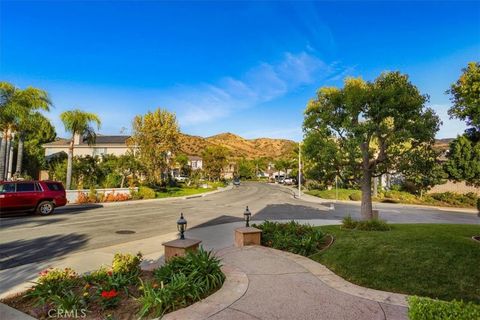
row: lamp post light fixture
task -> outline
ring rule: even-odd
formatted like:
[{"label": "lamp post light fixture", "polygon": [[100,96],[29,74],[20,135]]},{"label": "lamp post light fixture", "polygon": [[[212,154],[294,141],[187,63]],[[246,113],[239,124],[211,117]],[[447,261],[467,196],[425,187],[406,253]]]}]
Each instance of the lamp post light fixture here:
[{"label": "lamp post light fixture", "polygon": [[177,228],[180,233],[180,240],[184,240],[185,238],[184,233],[187,227],[187,222],[184,217],[182,212],[180,218],[177,222]]},{"label": "lamp post light fixture", "polygon": [[244,219],[246,222],[246,227],[250,227],[249,222],[251,217],[251,213],[247,205],[246,208],[246,209],[244,213]]}]

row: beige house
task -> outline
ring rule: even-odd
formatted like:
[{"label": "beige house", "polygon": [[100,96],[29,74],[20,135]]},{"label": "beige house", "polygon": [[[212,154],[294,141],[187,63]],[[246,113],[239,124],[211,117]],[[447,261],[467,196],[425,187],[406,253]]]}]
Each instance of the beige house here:
[{"label": "beige house", "polygon": [[[126,142],[130,136],[117,135],[113,136],[107,135],[97,135],[95,144],[91,145],[81,139],[78,134],[74,139],[74,156],[100,156],[106,154],[110,154],[118,156],[126,154],[129,149]],[[70,139],[61,139],[42,145],[45,149],[45,156],[48,158],[56,155],[62,152],[68,153],[70,143]]]}]

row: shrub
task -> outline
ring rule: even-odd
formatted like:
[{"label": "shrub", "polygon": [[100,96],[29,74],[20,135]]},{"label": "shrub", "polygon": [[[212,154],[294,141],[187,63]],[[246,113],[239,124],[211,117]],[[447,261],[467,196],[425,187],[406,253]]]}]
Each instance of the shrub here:
[{"label": "shrub", "polygon": [[137,255],[116,253],[113,260],[112,265],[112,270],[114,274],[122,274],[132,276],[137,276],[141,270],[140,265],[142,261],[142,254],[137,252]]},{"label": "shrub", "polygon": [[353,193],[349,195],[349,199],[353,201],[360,201],[362,197],[361,193],[355,192],[357,193]]},{"label": "shrub", "polygon": [[98,200],[97,196],[97,192],[95,188],[93,187],[91,187],[89,191],[88,197],[88,201],[91,203],[96,203]]},{"label": "shrub", "polygon": [[433,320],[437,319],[442,320],[463,320],[480,319],[480,306],[471,302],[465,303],[467,302],[452,300],[454,301],[449,302],[414,296],[408,297],[409,308],[408,315],[410,320]]},{"label": "shrub", "polygon": [[370,220],[362,220],[357,222],[356,230],[369,231],[387,231],[391,230],[387,223],[383,220],[377,219],[374,219]]},{"label": "shrub", "polygon": [[224,274],[220,270],[220,261],[210,253],[201,249],[197,252],[189,252],[183,257],[177,257],[173,259],[159,269],[154,270],[155,281],[151,282],[142,282],[142,296],[138,299],[141,305],[139,314],[141,318],[147,315],[161,316],[166,313],[188,305],[203,298],[221,286],[225,278]]},{"label": "shrub", "polygon": [[59,309],[70,311],[78,310],[82,308],[85,308],[86,305],[86,301],[80,296],[76,294],[71,290],[70,290],[66,292],[62,292],[62,294],[58,295],[54,295],[51,299],[55,306]]},{"label": "shrub", "polygon": [[89,203],[89,200],[88,195],[83,192],[78,192],[77,199],[76,198],[76,203],[82,204]]},{"label": "shrub", "polygon": [[355,229],[357,226],[357,221],[353,220],[351,216],[347,216],[342,219],[342,228],[347,229]]},{"label": "shrub", "polygon": [[367,220],[363,220],[357,221],[352,219],[351,216],[347,216],[342,219],[342,226],[340,226],[344,229],[348,229],[353,230],[353,229],[365,231],[389,231],[390,229],[389,225],[383,220],[377,219]]},{"label": "shrub", "polygon": [[480,214],[480,196],[477,200],[477,209]]},{"label": "shrub", "polygon": [[440,201],[450,205],[459,206],[468,206],[475,207],[479,198],[476,194],[471,192],[466,194],[460,194],[449,192],[442,193],[433,193],[428,196],[438,201]]},{"label": "shrub", "polygon": [[156,197],[155,191],[152,189],[148,187],[144,186],[140,186],[136,192],[134,191],[131,192],[132,198],[133,199],[152,199]]},{"label": "shrub", "polygon": [[36,284],[26,295],[35,299],[37,303],[44,304],[49,301],[51,301],[56,296],[60,296],[68,292],[78,284],[81,280],[76,272],[69,268],[63,269],[48,269],[41,272],[39,277],[35,283]]},{"label": "shrub", "polygon": [[262,225],[253,225],[262,230],[262,245],[272,247],[280,250],[284,250],[301,255],[308,256],[318,251],[323,244],[324,233],[320,229],[307,225],[302,225],[292,221],[288,223],[280,223],[265,221]]}]

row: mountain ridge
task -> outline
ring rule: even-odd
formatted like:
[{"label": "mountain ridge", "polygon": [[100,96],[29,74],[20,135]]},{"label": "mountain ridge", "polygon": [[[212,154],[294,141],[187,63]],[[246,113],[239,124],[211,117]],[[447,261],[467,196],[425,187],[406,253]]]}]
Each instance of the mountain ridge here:
[{"label": "mountain ridge", "polygon": [[264,138],[246,139],[238,135],[228,132],[226,132],[207,137],[194,136],[182,133],[180,136],[180,150],[187,155],[196,156],[201,156],[202,151],[207,147],[212,146],[222,146],[228,149],[232,157],[244,157],[249,159],[263,157],[271,158],[275,159],[284,157],[290,155],[296,144],[294,141],[286,139]]}]

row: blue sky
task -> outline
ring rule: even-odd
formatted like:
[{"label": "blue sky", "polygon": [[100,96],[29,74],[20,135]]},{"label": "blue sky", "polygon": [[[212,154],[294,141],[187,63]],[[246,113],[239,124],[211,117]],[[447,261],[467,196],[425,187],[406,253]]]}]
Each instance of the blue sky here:
[{"label": "blue sky", "polygon": [[206,136],[229,131],[248,138],[263,137],[278,137],[300,140],[304,106],[320,86],[341,86],[345,76],[360,76],[371,81],[384,70],[399,70],[410,75],[412,82],[431,97],[429,103],[441,117],[444,123],[437,137],[453,137],[465,130],[464,123],[448,118],[449,98],[444,92],[458,78],[461,69],[470,61],[480,61],[480,2],[390,2],[229,2],[140,2],[56,1],[50,2],[0,1],[0,80],[11,82],[20,87],[33,86],[43,88],[50,93],[55,106],[49,115],[60,137],[65,134],[57,116],[64,110],[78,108],[98,113],[104,122],[100,131],[104,134],[129,133],[132,117],[160,107],[176,112],[182,131],[190,134]]}]

